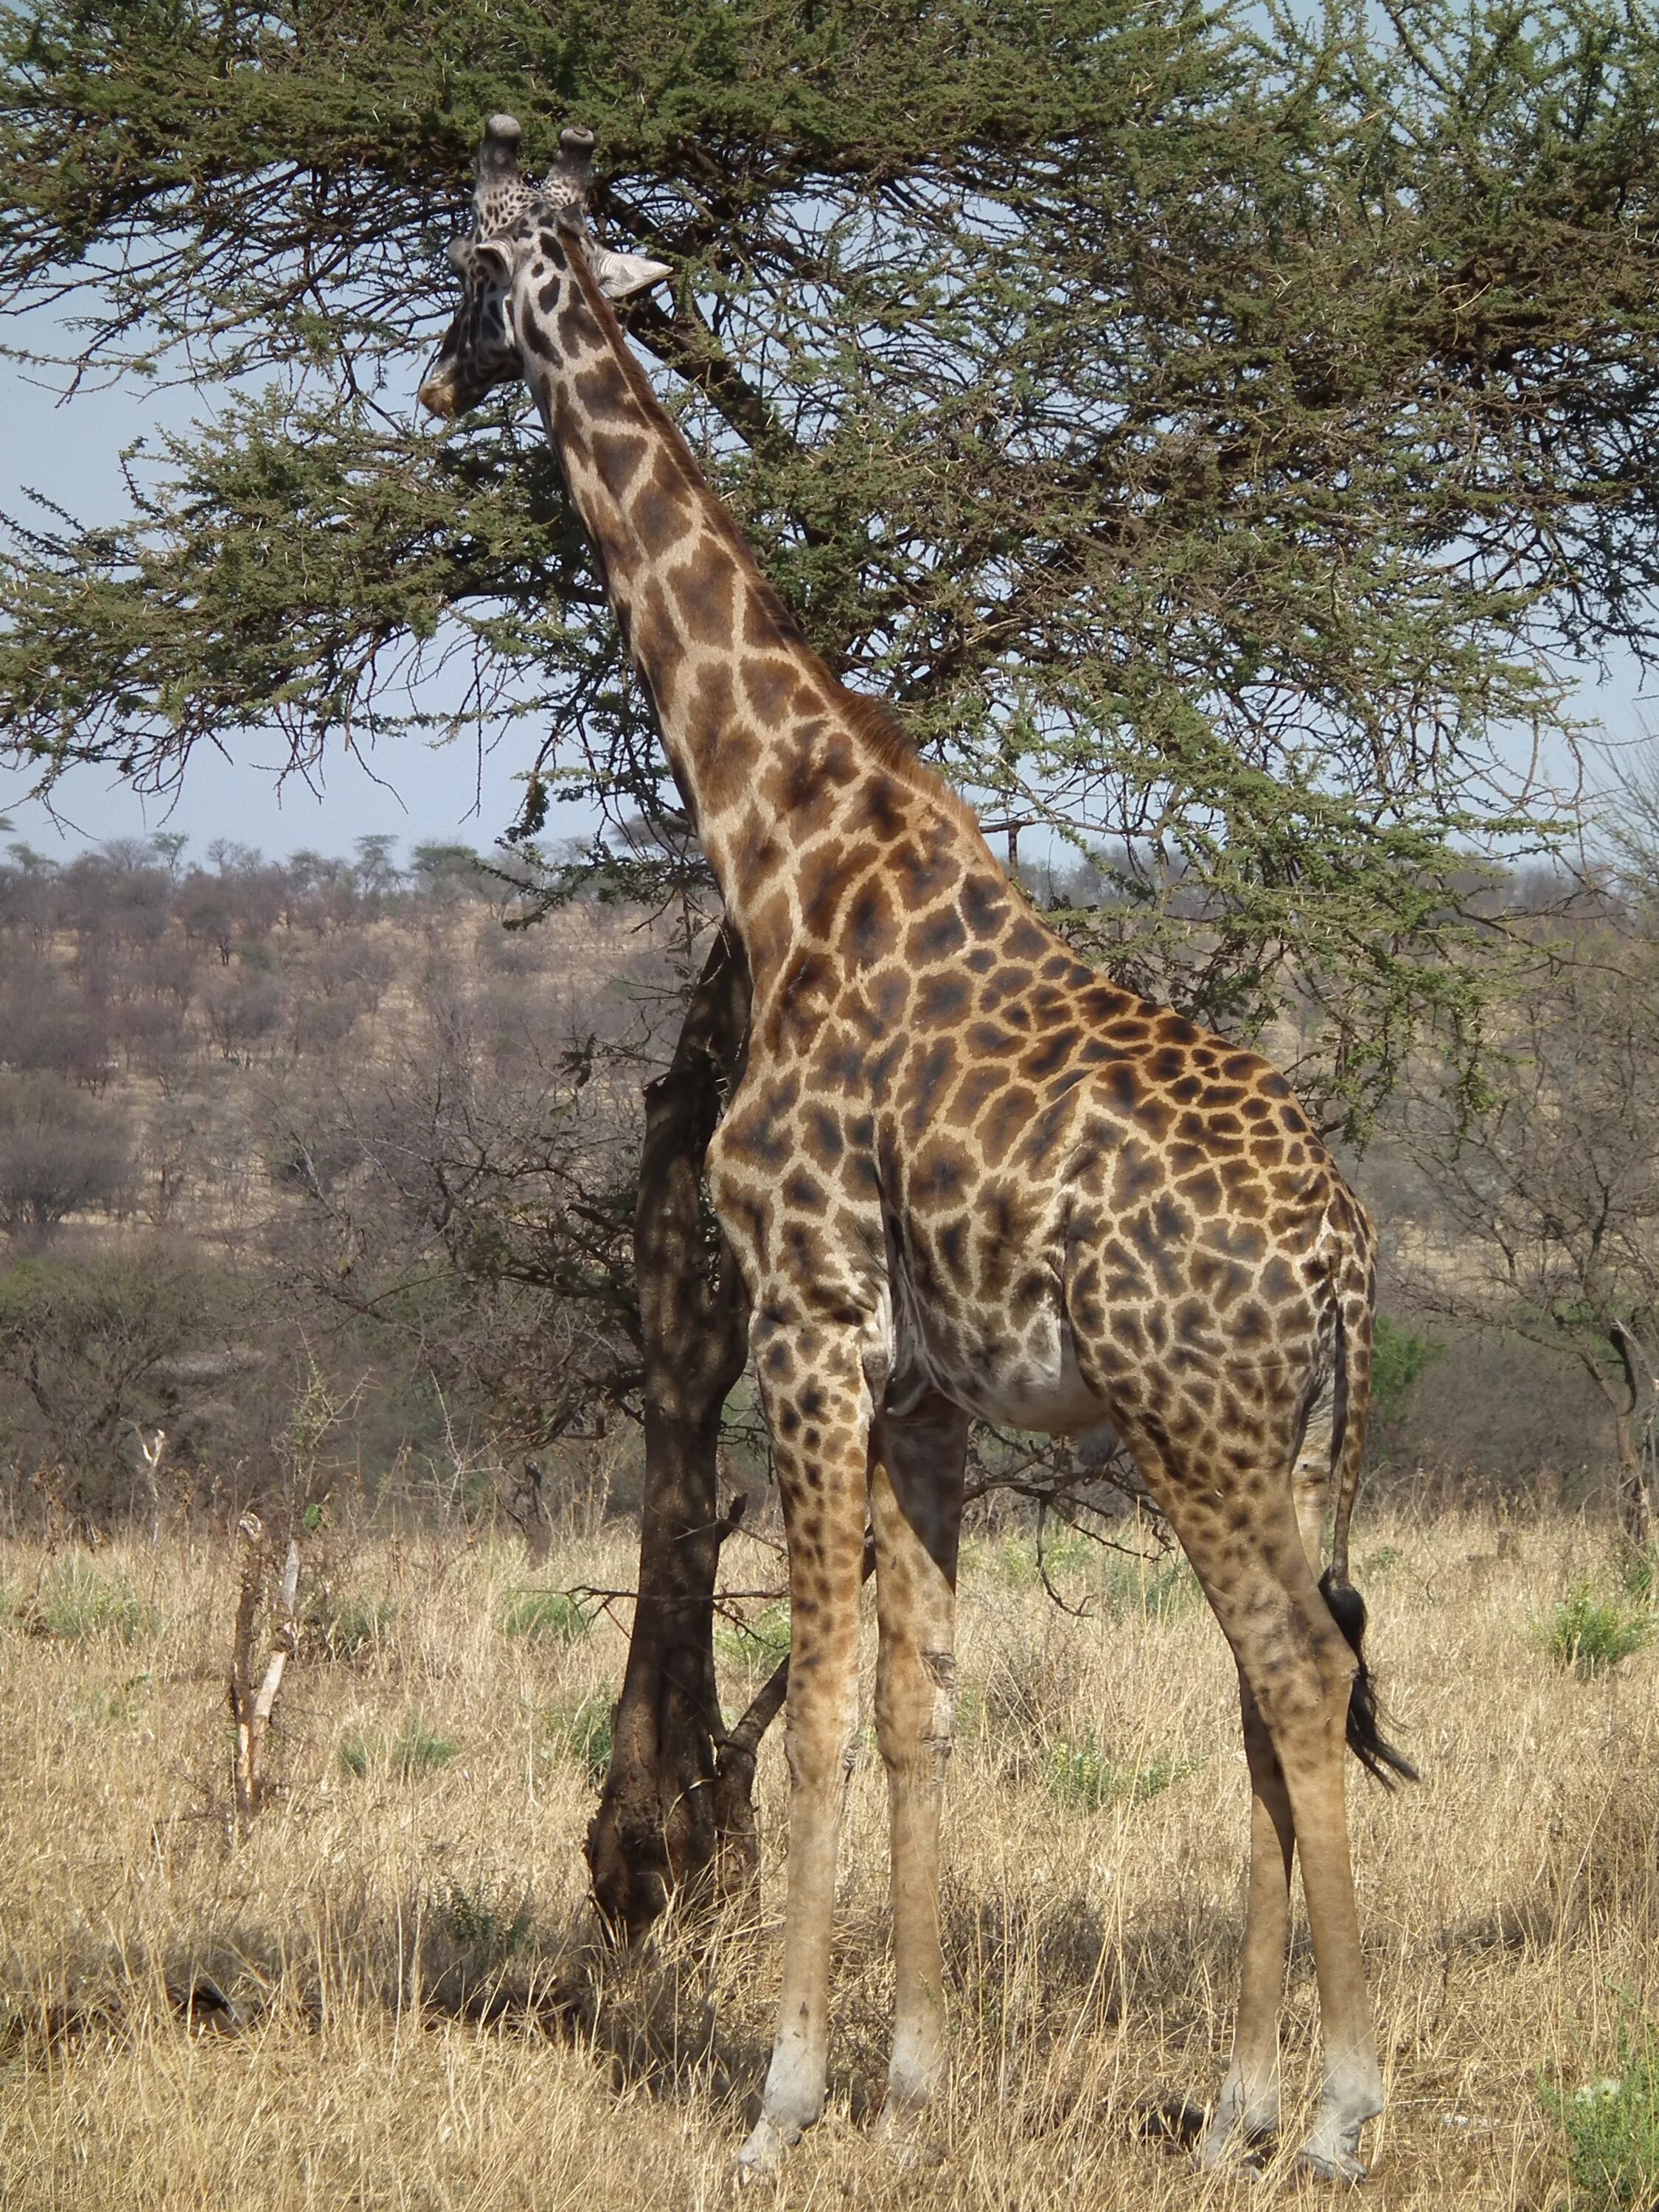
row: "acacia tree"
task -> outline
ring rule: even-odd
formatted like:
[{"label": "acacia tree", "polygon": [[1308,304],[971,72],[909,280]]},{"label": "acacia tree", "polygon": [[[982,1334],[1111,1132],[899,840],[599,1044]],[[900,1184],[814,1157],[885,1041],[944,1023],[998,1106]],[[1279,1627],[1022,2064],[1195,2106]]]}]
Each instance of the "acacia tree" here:
[{"label": "acacia tree", "polygon": [[[1547,836],[1553,802],[1512,761],[1565,726],[1558,654],[1650,646],[1659,345],[1654,308],[1653,15],[1607,0],[1450,9],[1404,0],[1384,25],[1352,0],[1312,21],[1230,3],[888,0],[623,0],[603,9],[436,0],[416,18],[371,0],[36,0],[0,21],[0,298],[81,314],[70,366],[191,378],[213,398],[211,420],[133,466],[129,520],[92,530],[46,505],[15,522],[0,582],[0,733],[48,780],[87,760],[169,787],[198,745],[282,731],[297,763],[399,734],[521,732],[529,782],[514,836],[529,883],[550,897],[584,880],[708,904],[708,890],[553,463],[514,392],[441,434],[412,421],[416,367],[451,304],[444,260],[483,117],[505,106],[526,118],[532,160],[574,118],[600,134],[599,219],[677,270],[672,298],[635,301],[629,327],[767,568],[833,665],[889,696],[1000,834],[1094,851],[1100,895],[1069,919],[1078,942],[1128,980],[1246,1037],[1290,1004],[1318,1010],[1296,1076],[1327,1122],[1359,1129],[1425,1024],[1469,1046],[1482,997],[1457,888],[1483,842]],[[542,850],[567,800],[606,826],[579,863]]]}]

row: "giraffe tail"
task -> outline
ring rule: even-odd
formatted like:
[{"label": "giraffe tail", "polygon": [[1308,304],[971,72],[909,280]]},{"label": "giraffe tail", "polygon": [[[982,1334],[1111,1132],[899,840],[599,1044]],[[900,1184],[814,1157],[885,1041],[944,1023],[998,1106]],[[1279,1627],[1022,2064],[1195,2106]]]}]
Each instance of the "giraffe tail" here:
[{"label": "giraffe tail", "polygon": [[1371,1346],[1375,1298],[1374,1276],[1369,1258],[1353,1250],[1339,1288],[1335,1468],[1337,1482],[1331,1564],[1320,1582],[1321,1593],[1357,1660],[1346,1722],[1347,1747],[1373,1778],[1392,1790],[1395,1778],[1419,1780],[1416,1767],[1382,1735],[1375,1680],[1364,1657],[1364,1641],[1368,1616],[1364,1601],[1348,1577],[1349,1530],[1364,1449],[1370,1384]]}]

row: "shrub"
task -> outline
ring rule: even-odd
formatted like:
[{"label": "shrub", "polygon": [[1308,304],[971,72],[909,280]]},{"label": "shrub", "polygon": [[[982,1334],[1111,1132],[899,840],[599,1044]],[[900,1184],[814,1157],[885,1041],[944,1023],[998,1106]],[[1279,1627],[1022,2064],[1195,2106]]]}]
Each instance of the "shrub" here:
[{"label": "shrub", "polygon": [[557,1747],[584,1771],[594,1789],[602,1789],[609,1771],[612,1741],[612,1711],[610,1700],[592,1697],[573,1707],[552,1707],[548,1717],[550,1731]]},{"label": "shrub", "polygon": [[753,1620],[739,1622],[714,1638],[717,1650],[733,1663],[755,1672],[769,1674],[789,1653],[791,1646],[790,1613],[787,1601],[771,1605]]},{"label": "shrub", "polygon": [[568,1643],[587,1635],[592,1623],[579,1601],[565,1591],[554,1589],[526,1589],[512,1592],[503,1608],[500,1626],[505,1634],[533,1638],[550,1638]]},{"label": "shrub", "polygon": [[1650,1616],[1621,1600],[1601,1598],[1590,1583],[1575,1583],[1544,1627],[1544,1649],[1560,1665],[1572,1668],[1586,1679],[1605,1672],[1634,1653],[1648,1641],[1653,1624]]},{"label": "shrub", "polygon": [[359,1778],[367,1778],[372,1771],[383,1771],[399,1783],[416,1779],[447,1764],[455,1756],[459,1746],[428,1729],[418,1713],[412,1713],[400,1735],[394,1738],[367,1736],[347,1740],[341,1747],[342,1764]]},{"label": "shrub", "polygon": [[1401,1327],[1384,1314],[1378,1314],[1375,1323],[1372,1354],[1370,1404],[1373,1420],[1381,1425],[1394,1423],[1402,1416],[1417,1382],[1445,1349],[1438,1340]]},{"label": "shrub", "polygon": [[1053,1747],[1047,1777],[1051,1792],[1061,1803],[1082,1812],[1097,1812],[1113,1805],[1145,1803],[1194,1770],[1198,1762],[1165,1756],[1139,1770],[1121,1768],[1109,1759],[1097,1738],[1091,1736],[1077,1742],[1063,1739]]},{"label": "shrub", "polygon": [[1659,2035],[1644,2025],[1639,2034],[1627,2028],[1620,2036],[1618,2076],[1592,2082],[1571,2092],[1546,2083],[1541,2095],[1563,2132],[1574,2206],[1580,2212],[1648,2212],[1659,2197]]}]

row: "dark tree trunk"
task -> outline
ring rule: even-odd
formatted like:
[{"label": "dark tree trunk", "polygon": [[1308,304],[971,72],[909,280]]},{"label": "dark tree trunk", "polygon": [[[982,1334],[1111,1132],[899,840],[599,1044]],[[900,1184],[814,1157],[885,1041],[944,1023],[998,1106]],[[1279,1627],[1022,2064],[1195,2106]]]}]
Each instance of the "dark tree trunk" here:
[{"label": "dark tree trunk", "polygon": [[717,1495],[717,1451],[722,1407],[744,1364],[749,1308],[740,1277],[703,1200],[703,1161],[726,1093],[739,1070],[749,1010],[750,982],[741,948],[722,930],[696,989],[671,1068],[648,1087],[634,1241],[644,1351],[646,1478],[637,1603],[624,1681],[615,1714],[610,1771],[586,1846],[595,1899],[617,1936],[634,1938],[654,1922],[672,1893],[712,1886],[723,1853],[751,1864],[754,1849],[749,1791],[754,1758],[726,1757],[713,1655],[714,1596],[720,1545],[739,1509],[721,1518]]}]

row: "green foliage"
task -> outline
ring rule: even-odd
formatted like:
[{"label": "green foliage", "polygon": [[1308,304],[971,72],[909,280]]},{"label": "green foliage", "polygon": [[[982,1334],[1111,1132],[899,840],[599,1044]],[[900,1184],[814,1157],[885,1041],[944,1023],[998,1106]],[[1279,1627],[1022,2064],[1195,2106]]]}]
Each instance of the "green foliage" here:
[{"label": "green foliage", "polygon": [[791,1644],[790,1612],[787,1601],[770,1605],[753,1620],[740,1622],[715,1636],[715,1650],[732,1662],[756,1674],[770,1674],[781,1661],[788,1656]]},{"label": "green foliage", "polygon": [[612,1743],[612,1702],[595,1696],[573,1706],[556,1705],[548,1711],[549,1730],[558,1750],[581,1770],[594,1790],[602,1790],[609,1771]]},{"label": "green foliage", "polygon": [[1093,1814],[1114,1805],[1138,1805],[1147,1802],[1197,1769],[1198,1762],[1164,1756],[1139,1769],[1124,1768],[1109,1759],[1098,1739],[1092,1735],[1079,1741],[1062,1740],[1052,1748],[1047,1777],[1048,1788],[1058,1802],[1073,1810]]},{"label": "green foliage", "polygon": [[[455,726],[410,665],[468,659],[479,726],[546,730],[521,825],[530,836],[561,798],[672,829],[678,808],[553,461],[512,398],[440,436],[396,428],[453,286],[442,260],[487,113],[514,107],[538,163],[573,114],[600,133],[600,208],[616,234],[675,265],[673,297],[635,302],[629,322],[760,556],[820,647],[903,702],[918,736],[993,817],[1038,822],[1095,872],[1060,918],[1079,945],[1139,984],[1240,1032],[1260,1032],[1291,999],[1328,1017],[1300,1081],[1357,1127],[1426,1025],[1475,1050],[1485,983],[1462,906],[1472,848],[1553,832],[1510,810],[1510,733],[1559,731],[1570,711],[1548,653],[1649,643],[1659,571],[1639,455],[1659,432],[1659,341],[1648,201],[1656,36],[1647,7],[1544,0],[1523,28],[1497,9],[1285,11],[1071,0],[1035,9],[970,0],[896,9],[871,1],[636,0],[605,10],[441,0],[416,17],[349,0],[332,10],[49,0],[0,19],[0,280],[20,308],[58,297],[86,310],[88,365],[227,378],[211,427],[158,447],[127,520],[91,528],[48,509],[14,532],[0,580],[0,724],[18,756],[47,775],[87,757],[166,785],[194,746],[279,725],[307,759],[351,731]],[[535,874],[553,890],[696,872],[672,837],[633,872],[612,852]]]},{"label": "green foliage", "polygon": [[1398,1324],[1385,1314],[1376,1315],[1373,1343],[1371,1380],[1371,1409],[1373,1420],[1379,1425],[1395,1422],[1402,1418],[1414,1387],[1430,1366],[1443,1355],[1444,1347],[1439,1340]]},{"label": "green foliage", "polygon": [[398,1736],[372,1734],[349,1738],[342,1743],[340,1755],[343,1766],[361,1779],[379,1773],[400,1783],[420,1778],[447,1765],[457,1754],[459,1744],[429,1729],[419,1713],[414,1711]]},{"label": "green foliage", "polygon": [[32,1620],[42,1633],[70,1642],[106,1636],[126,1644],[159,1632],[161,1624],[157,1610],[138,1598],[126,1576],[77,1560],[53,1571],[43,1583],[31,1607]]},{"label": "green foliage", "polygon": [[1379,1577],[1388,1574],[1402,1563],[1405,1554],[1398,1547],[1384,1545],[1365,1555],[1360,1561],[1361,1575]]},{"label": "green foliage", "polygon": [[1650,1614],[1620,1600],[1600,1595],[1590,1581],[1575,1583],[1542,1627],[1543,1648],[1559,1666],[1571,1668],[1587,1679],[1607,1671],[1643,1647],[1650,1638],[1654,1624]]},{"label": "green foliage", "polygon": [[452,1876],[435,1887],[429,1897],[428,1910],[434,1926],[441,1936],[471,1955],[476,1963],[495,1964],[511,1956],[522,1946],[532,1925],[532,1910],[530,1894],[521,1887],[481,1879],[468,1882]]},{"label": "green foliage", "polygon": [[521,1589],[510,1594],[503,1607],[500,1625],[504,1634],[532,1638],[549,1638],[568,1643],[588,1635],[592,1623],[579,1601],[566,1591],[552,1589]]},{"label": "green foliage", "polygon": [[1575,2212],[1650,2212],[1659,2194],[1659,2036],[1650,2026],[1627,2024],[1620,2033],[1617,2074],[1570,2090],[1547,2081],[1540,2085],[1541,2098],[1563,2134]]}]

